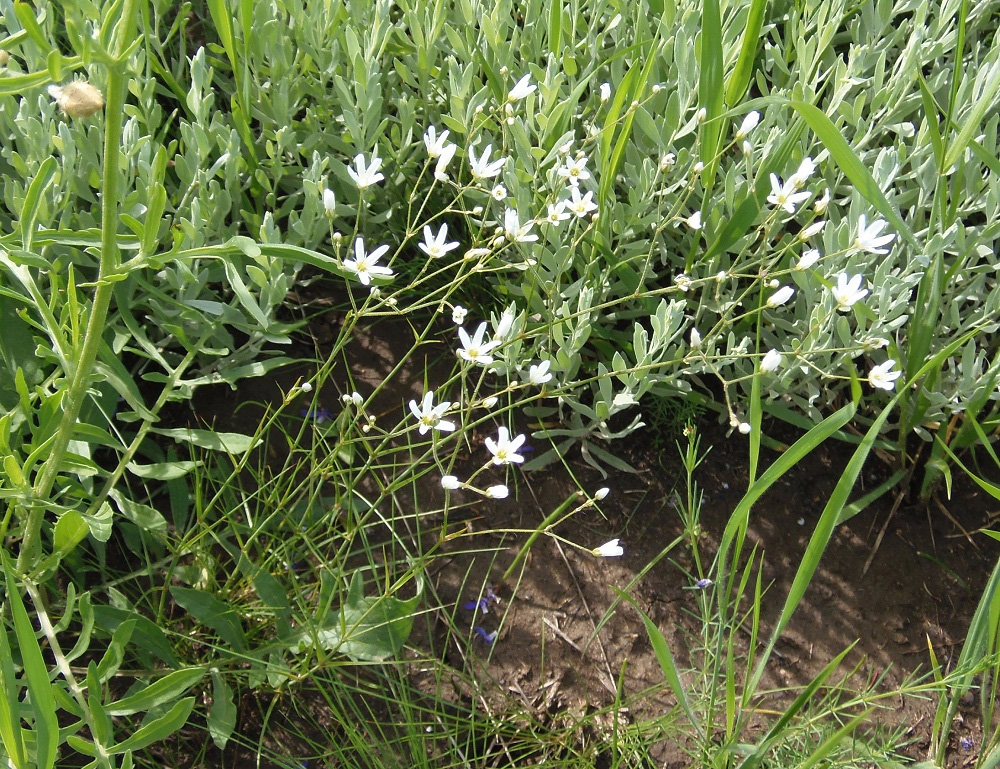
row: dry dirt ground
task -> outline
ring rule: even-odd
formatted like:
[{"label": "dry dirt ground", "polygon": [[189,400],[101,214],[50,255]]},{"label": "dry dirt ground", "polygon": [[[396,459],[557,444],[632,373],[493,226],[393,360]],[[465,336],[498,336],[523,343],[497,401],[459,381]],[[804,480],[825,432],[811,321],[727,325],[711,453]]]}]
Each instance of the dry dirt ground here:
[{"label": "dry dirt ground", "polygon": [[[637,611],[619,600],[616,590],[626,591],[662,630],[682,668],[697,661],[688,653],[700,625],[696,618],[700,598],[689,546],[663,552],[684,530],[674,494],[683,491],[683,472],[673,437],[645,430],[611,447],[638,471],[602,478],[573,451],[565,461],[588,489],[611,488],[601,510],[585,510],[554,531],[564,540],[590,548],[619,536],[626,553],[619,559],[601,559],[552,537],[539,537],[522,569],[497,590],[500,599],[486,616],[462,609],[428,613],[416,627],[410,644],[422,654],[432,653],[476,678],[484,707],[501,707],[512,698],[538,711],[588,713],[614,702],[618,687],[626,698],[663,683],[663,675]],[[837,529],[803,601],[778,645],[762,686],[778,691],[755,702],[763,715],[779,706],[789,690],[806,685],[837,653],[856,642],[844,663],[854,685],[879,680],[884,690],[929,667],[928,640],[945,665],[956,658],[979,597],[998,556],[997,542],[975,531],[988,526],[1000,505],[970,484],[959,483],[950,501],[941,493],[930,507],[908,497],[886,496]],[[430,573],[440,606],[458,606],[481,595],[483,585],[496,583],[527,535],[498,531],[534,529],[574,488],[565,467],[555,466],[531,473],[513,472],[510,499],[482,501],[464,516],[471,536],[450,542]],[[775,621],[816,520],[852,451],[847,444],[828,442],[777,483],[751,512],[748,547],[758,546],[766,592],[762,622],[765,630]],[[748,484],[747,438],[727,434],[709,416],[698,422],[702,449],[712,448],[695,477],[704,494],[699,545],[706,563],[711,561],[721,532]],[[348,357],[357,390],[370,390],[381,383],[413,339],[405,325],[356,335]],[[935,703],[914,698],[887,701],[879,718],[908,732],[912,757],[923,757]],[[422,391],[425,358],[397,373],[376,406],[386,415]],[[207,387],[199,397],[199,417],[231,430],[233,392]],[[288,371],[269,382],[252,383],[238,398],[277,399],[301,371]],[[978,734],[971,711],[953,734],[953,765],[968,765],[980,745],[958,747],[958,737]],[[496,641],[458,645],[446,627],[463,622],[497,632]],[[638,703],[626,717],[644,719],[669,706],[670,696],[663,691]],[[874,459],[859,481],[855,498],[885,478],[887,470]],[[682,747],[665,741],[656,757],[657,765],[682,765]],[[482,432],[465,457],[469,467],[479,467],[487,458]],[[430,482],[423,496],[431,506],[441,502],[441,488]],[[765,430],[793,440],[780,424],[766,424]],[[337,409],[339,394],[330,392],[328,407]],[[762,471],[776,454],[764,452]],[[414,671],[416,685],[432,686]]]}]

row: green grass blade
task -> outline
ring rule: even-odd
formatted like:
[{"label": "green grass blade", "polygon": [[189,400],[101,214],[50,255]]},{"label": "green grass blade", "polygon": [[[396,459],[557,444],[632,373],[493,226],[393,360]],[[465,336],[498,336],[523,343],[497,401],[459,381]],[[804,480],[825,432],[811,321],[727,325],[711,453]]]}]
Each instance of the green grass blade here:
[{"label": "green grass blade", "polygon": [[711,193],[718,165],[717,155],[722,128],[725,121],[721,117],[724,106],[722,23],[719,0],[703,0],[701,22],[701,49],[699,83],[699,102],[706,111],[706,119],[701,130],[700,158],[705,166],[701,177],[706,199]]},{"label": "green grass blade", "polygon": [[918,248],[913,234],[894,207],[883,194],[874,178],[830,119],[817,107],[801,101],[790,101],[790,105],[800,114],[830,153],[831,156],[848,179],[866,200],[884,217],[888,220],[898,234],[913,247]]},{"label": "green grass blade", "polygon": [[33,237],[42,197],[46,189],[52,182],[58,167],[55,157],[48,157],[41,164],[34,178],[28,187],[22,207],[20,219],[20,228],[23,250],[31,251]]},{"label": "green grass blade", "polygon": [[704,728],[695,713],[682,683],[675,663],[665,638],[657,626],[642,610],[630,596],[622,591],[613,588],[620,598],[632,605],[642,619],[658,661],[666,679],[682,709],[702,740],[706,739]]},{"label": "green grass blade", "polygon": [[942,172],[956,164],[972,140],[988,110],[992,109],[997,95],[1000,90],[1000,60],[995,60],[989,78],[974,103],[956,139],[948,147]]},{"label": "green grass blade", "polygon": [[9,608],[13,622],[32,708],[34,723],[35,743],[35,764],[40,769],[53,769],[56,760],[59,738],[59,727],[55,702],[52,692],[48,671],[41,649],[14,579],[6,553],[1,553]]},{"label": "green grass blade", "polygon": [[8,758],[14,765],[16,769],[22,769],[27,766],[22,727],[20,725],[19,709],[20,689],[13,663],[13,658],[6,627],[0,626],[0,690],[0,737]]},{"label": "green grass blade", "polygon": [[732,106],[736,105],[746,92],[753,74],[754,63],[757,53],[764,16],[768,0],[751,0],[738,59],[729,77],[725,94],[725,101],[727,105]]}]

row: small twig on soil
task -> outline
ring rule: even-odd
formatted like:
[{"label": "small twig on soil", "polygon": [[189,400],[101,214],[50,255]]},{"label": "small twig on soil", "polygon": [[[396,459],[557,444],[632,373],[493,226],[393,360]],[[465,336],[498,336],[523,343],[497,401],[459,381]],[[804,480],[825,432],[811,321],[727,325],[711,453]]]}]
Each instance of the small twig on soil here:
[{"label": "small twig on soil", "polygon": [[939,509],[952,524],[958,528],[966,538],[970,544],[978,550],[979,549],[977,544],[973,539],[968,531],[952,516],[950,512],[943,504],[936,493],[932,496],[935,503]]},{"label": "small twig on soil", "polygon": [[861,574],[862,578],[866,575],[879,549],[881,543],[890,523],[902,501],[905,494],[905,489],[902,489],[897,495],[893,505],[877,537],[873,548],[865,562]]},{"label": "small twig on soil", "polygon": [[543,617],[542,620],[556,635],[582,654],[582,650],[579,645],[574,642],[570,637],[559,628],[557,623],[550,621],[547,617]]}]

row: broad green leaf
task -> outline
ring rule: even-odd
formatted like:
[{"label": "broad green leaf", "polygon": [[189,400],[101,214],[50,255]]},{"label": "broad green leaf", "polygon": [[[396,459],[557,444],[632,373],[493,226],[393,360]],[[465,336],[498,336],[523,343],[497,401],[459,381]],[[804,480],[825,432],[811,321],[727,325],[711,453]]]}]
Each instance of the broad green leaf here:
[{"label": "broad green leaf", "polygon": [[163,716],[145,725],[135,732],[125,740],[111,747],[108,751],[114,754],[139,750],[163,739],[177,731],[185,724],[195,704],[195,697],[189,697],[179,701]]},{"label": "broad green leaf", "polygon": [[82,515],[75,511],[70,510],[63,514],[56,523],[53,533],[54,549],[64,554],[71,552],[76,546],[81,541],[88,535],[89,527]]},{"label": "broad green leaf", "polygon": [[109,714],[115,716],[131,715],[135,713],[148,711],[176,699],[204,678],[205,671],[201,668],[188,668],[169,673],[138,692],[111,703],[105,707]]},{"label": "broad green leaf", "polygon": [[234,700],[234,693],[218,670],[212,669],[211,674],[213,685],[213,702],[207,717],[207,724],[214,743],[220,750],[225,748],[236,726],[237,718],[237,710]]},{"label": "broad green leaf", "polygon": [[712,190],[718,166],[717,155],[722,128],[725,121],[721,118],[724,106],[722,23],[719,0],[701,0],[700,68],[698,88],[700,106],[706,110],[706,118],[701,127],[700,158],[705,165],[701,176],[704,192],[704,200],[708,200]]},{"label": "broad green leaf", "polygon": [[761,31],[768,0],[751,0],[745,27],[742,34],[742,41],[739,55],[735,65],[729,76],[724,100],[729,107],[734,107],[746,92],[752,77],[754,63],[761,40]]},{"label": "broad green leaf", "polygon": [[93,606],[93,614],[96,625],[106,631],[111,632],[124,622],[134,621],[135,625],[131,635],[134,641],[133,647],[139,656],[149,658],[150,653],[175,669],[179,663],[172,646],[159,626],[136,612],[109,606]]},{"label": "broad green leaf", "polygon": [[128,463],[127,468],[130,472],[138,477],[159,480],[171,480],[183,477],[189,473],[196,467],[200,466],[202,462],[194,461],[176,461],[160,463],[148,464]]},{"label": "broad green leaf", "polygon": [[151,432],[171,438],[178,442],[187,442],[198,447],[237,455],[242,454],[262,443],[262,438],[236,433],[226,432],[218,432],[210,430],[185,428],[178,428],[166,429],[152,428]]},{"label": "broad green leaf", "polygon": [[178,586],[174,586],[169,589],[175,601],[200,623],[215,630],[221,639],[237,652],[245,652],[247,647],[243,629],[238,615],[232,607],[210,593],[197,589]]}]

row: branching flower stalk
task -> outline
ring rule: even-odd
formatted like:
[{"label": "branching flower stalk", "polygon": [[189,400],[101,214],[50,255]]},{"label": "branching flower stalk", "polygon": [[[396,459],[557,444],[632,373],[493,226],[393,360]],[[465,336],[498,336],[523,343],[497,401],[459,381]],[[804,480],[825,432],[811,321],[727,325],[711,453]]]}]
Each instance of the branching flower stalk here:
[{"label": "branching flower stalk", "polygon": [[122,135],[125,101],[129,79],[125,66],[134,40],[136,0],[125,0],[117,27],[111,56],[108,65],[102,176],[101,247],[99,271],[82,346],[72,371],[66,372],[70,380],[69,389],[63,401],[64,411],[49,454],[34,486],[16,567],[19,573],[25,573],[37,560],[41,531],[48,498],[66,455],[76,423],[84,402],[105,328],[114,286],[113,277],[120,271],[121,261],[117,238],[121,173],[117,161]]}]

